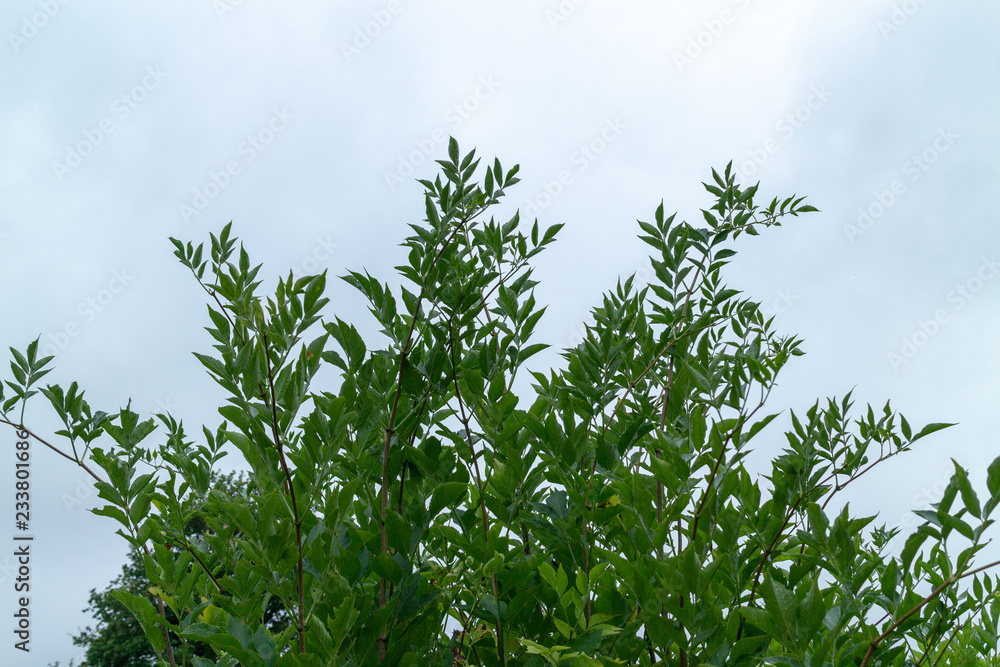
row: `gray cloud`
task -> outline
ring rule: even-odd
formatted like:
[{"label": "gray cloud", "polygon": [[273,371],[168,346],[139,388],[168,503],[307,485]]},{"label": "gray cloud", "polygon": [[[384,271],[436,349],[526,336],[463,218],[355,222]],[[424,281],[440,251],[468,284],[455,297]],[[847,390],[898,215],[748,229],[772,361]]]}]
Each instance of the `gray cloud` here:
[{"label": "gray cloud", "polygon": [[[699,184],[730,160],[767,194],[803,194],[822,210],[742,244],[727,279],[771,308],[780,327],[803,336],[808,355],[795,361],[772,398],[776,407],[806,408],[815,398],[855,389],[858,402],[893,400],[913,422],[963,421],[850,496],[891,524],[925,501],[954,458],[975,470],[997,453],[991,420],[1000,383],[992,323],[1000,292],[987,284],[959,311],[948,299],[952,289],[968,282],[997,246],[995,209],[988,197],[997,180],[996,77],[1000,53],[989,48],[1000,25],[1000,8],[913,0],[828,3],[734,0],[685,5],[513,0],[501,8],[469,2],[419,7],[407,0],[377,0],[345,7],[310,1],[290,6],[227,0],[187,4],[90,4],[65,0],[10,0],[0,11],[0,304],[0,342],[21,348],[39,335],[58,352],[54,382],[80,381],[92,403],[110,410],[128,401],[150,413],[168,405],[193,426],[217,423],[218,391],[189,354],[208,347],[202,294],[172,256],[167,236],[202,241],[230,220],[269,281],[290,269],[343,271],[363,267],[387,280],[403,255],[397,244],[423,210],[416,177],[433,177],[433,160],[444,155],[444,133],[522,170],[508,206],[535,207],[543,223],[567,222],[560,241],[538,264],[538,300],[551,306],[536,331],[542,341],[567,345],[601,292],[645,264],[634,220],[649,219],[660,200],[692,221],[709,200]],[[85,512],[97,499],[82,492],[77,471],[39,450],[36,461],[33,665],[80,656],[68,635],[89,622],[82,610],[90,588],[103,588],[123,563],[125,547],[108,521]],[[330,311],[373,332],[364,305],[348,288],[332,280]],[[949,128],[958,135],[925,170],[911,160],[937,145]],[[894,369],[886,357],[923,331],[919,352]],[[0,580],[0,613],[14,613],[14,592]],[[12,476],[0,473],[0,507],[11,507]],[[38,404],[28,414],[41,431],[56,429]],[[943,309],[949,319],[930,336],[921,327]],[[22,664],[8,641],[0,647],[0,664]],[[613,140],[608,119],[624,121]]]}]

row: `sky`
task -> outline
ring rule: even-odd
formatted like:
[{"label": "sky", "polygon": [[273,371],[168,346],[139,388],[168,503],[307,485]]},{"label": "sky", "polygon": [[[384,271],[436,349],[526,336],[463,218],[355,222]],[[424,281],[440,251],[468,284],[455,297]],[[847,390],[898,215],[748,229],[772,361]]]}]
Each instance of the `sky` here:
[{"label": "sky", "polygon": [[[548,308],[535,336],[554,347],[531,361],[540,369],[560,362],[558,350],[578,343],[590,310],[620,277],[650,275],[636,220],[650,220],[658,204],[695,223],[713,200],[700,184],[731,161],[744,184],[760,182],[761,197],[803,195],[820,210],[739,242],[725,282],[762,302],[780,330],[803,338],[806,355],[792,360],[769,399],[770,411],[805,410],[815,401],[853,391],[857,409],[889,401],[913,423],[959,422],[861,479],[847,496],[853,509],[891,525],[914,526],[912,512],[938,500],[957,460],[984,491],[985,468],[1000,452],[995,421],[999,384],[1000,233],[989,193],[998,182],[1000,75],[1000,5],[932,0],[724,0],[677,4],[638,0],[528,0],[449,2],[262,3],[243,0],[84,3],[67,0],[4,0],[0,19],[0,344],[22,349],[33,339],[57,360],[47,382],[82,384],[93,407],[113,412],[128,402],[145,416],[168,409],[194,432],[217,423],[221,393],[190,352],[209,349],[204,293],[173,256],[168,237],[203,242],[230,220],[270,288],[280,274],[364,269],[393,284],[408,226],[424,216],[419,178],[433,178],[453,135],[463,148],[522,170],[502,210],[566,226],[536,264],[536,299]],[[1,531],[0,664],[42,666],[83,656],[69,637],[91,621],[83,611],[90,589],[104,589],[125,561],[126,547],[113,521],[87,512],[99,502],[89,482],[71,463],[36,445],[31,451],[31,653],[14,650],[14,527]],[[326,312],[376,332],[359,294],[332,279]],[[14,521],[14,431],[0,432],[0,515]],[[759,436],[758,470],[783,447],[782,429],[773,425]],[[49,410],[36,399],[25,417],[30,427],[49,436],[56,428]]]}]

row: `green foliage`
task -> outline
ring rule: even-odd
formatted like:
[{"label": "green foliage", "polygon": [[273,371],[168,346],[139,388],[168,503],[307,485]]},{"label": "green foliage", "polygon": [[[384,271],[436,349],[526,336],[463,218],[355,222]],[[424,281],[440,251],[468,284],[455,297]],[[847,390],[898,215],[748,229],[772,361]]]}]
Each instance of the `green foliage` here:
[{"label": "green foliage", "polygon": [[[162,664],[271,666],[360,665],[898,665],[998,659],[996,581],[975,560],[1000,498],[1000,463],[992,464],[982,499],[958,464],[948,488],[897,557],[886,552],[895,531],[829,505],[848,485],[947,424],[933,424],[917,431],[888,405],[853,414],[850,394],[791,413],[786,447],[761,482],[744,465],[756,438],[778,416],[763,409],[784,364],[801,354],[799,339],[778,334],[757,303],[724,284],[722,270],[735,254],[732,242],[814,209],[795,196],[757,205],[757,188],[738,185],[729,166],[704,187],[715,199],[695,227],[658,207],[651,222],[639,222],[640,238],[652,248],[653,283],[639,287],[632,276],[604,295],[580,345],[563,351],[564,367],[544,373],[523,368],[544,346],[532,337],[544,309],[534,301],[531,260],[554,240],[560,227],[487,216],[518,178],[496,160],[477,181],[481,161],[452,142],[436,180],[423,180],[425,219],[404,242],[408,255],[396,286],[357,270],[342,277],[364,297],[383,338],[364,341],[353,323],[324,316],[326,275],[286,276],[269,296],[259,294],[258,270],[226,226],[207,246],[172,240],[178,257],[207,293],[213,350],[195,355],[228,395],[220,425],[196,443],[170,414],[157,416],[164,430],[156,445],[146,445],[157,425],[125,408],[113,416],[91,410],[75,386],[43,390],[62,419],[74,461],[101,469],[95,484],[121,534],[139,553],[156,598],[118,595],[133,612]],[[31,349],[15,358],[14,404],[25,402],[45,363]],[[224,490],[212,484],[214,466],[231,452],[251,471],[246,489]],[[206,643],[215,656],[186,658],[172,647],[174,641]],[[312,382],[325,363],[340,371],[339,387],[315,389]],[[268,627],[264,613],[273,599],[288,616],[284,631]],[[515,395],[515,379],[529,371],[534,397]],[[197,537],[184,529],[197,516],[207,528]],[[98,448],[100,433],[114,442]]]},{"label": "green foliage", "polygon": [[[87,610],[96,622],[96,627],[87,627],[73,637],[73,644],[85,648],[85,661],[78,667],[145,667],[156,662],[155,644],[147,640],[142,626],[128,606],[117,598],[124,592],[133,602],[135,598],[146,598],[152,609],[156,599],[138,551],[132,548],[120,575],[103,591],[91,590]],[[172,635],[172,650],[180,657],[189,651],[193,656],[210,657],[215,655],[208,645],[198,642],[185,642]],[[287,615],[276,599],[272,599],[264,616],[269,631],[280,631],[287,627]],[[215,488],[231,494],[247,485],[243,474],[213,474],[212,483]],[[203,538],[207,527],[203,517],[195,517],[185,528],[185,533],[191,538]],[[168,611],[168,618],[175,622],[177,617]]]},{"label": "green foliage", "polygon": [[[125,606],[119,603],[111,592],[121,590],[137,596],[145,595],[149,586],[139,555],[133,551],[124,567],[121,575],[112,582],[112,588],[104,591],[91,590],[87,611],[91,613],[97,625],[96,629],[88,627],[74,637],[74,645],[86,647],[85,661],[80,667],[144,667],[153,663],[156,655],[152,645],[146,639],[141,625]],[[175,650],[179,648],[179,642],[174,645]]]}]

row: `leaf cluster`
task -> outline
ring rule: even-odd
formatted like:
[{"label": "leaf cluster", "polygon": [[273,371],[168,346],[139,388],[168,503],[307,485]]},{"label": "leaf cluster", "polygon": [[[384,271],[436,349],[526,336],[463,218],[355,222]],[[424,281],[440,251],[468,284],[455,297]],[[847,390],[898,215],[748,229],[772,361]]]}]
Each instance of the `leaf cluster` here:
[{"label": "leaf cluster", "polygon": [[[207,294],[212,350],[195,355],[227,395],[220,424],[192,440],[172,414],[143,421],[127,407],[113,415],[90,410],[76,384],[42,390],[63,422],[72,461],[96,466],[95,483],[106,505],[94,511],[114,519],[142,560],[152,596],[121,590],[115,595],[137,618],[161,665],[280,667],[326,665],[845,665],[935,664],[943,660],[996,659],[997,618],[996,581],[976,560],[1000,497],[1000,462],[990,466],[987,497],[980,499],[959,464],[944,494],[896,557],[887,547],[898,531],[829,505],[846,487],[947,424],[914,428],[888,405],[854,412],[850,393],[787,415],[786,446],[762,480],[749,474],[745,460],[778,414],[764,409],[781,369],[800,351],[801,340],[779,334],[759,304],[723,282],[736,240],[816,209],[794,196],[757,204],[758,186],[741,187],[729,166],[704,186],[715,200],[695,226],[657,208],[651,222],[638,222],[655,278],[646,286],[629,277],[603,296],[579,345],[562,351],[563,367],[530,373],[533,396],[518,396],[513,388],[527,361],[547,347],[532,336],[545,309],[535,302],[532,260],[555,239],[560,227],[490,216],[519,171],[482,162],[452,141],[435,180],[424,180],[424,220],[411,224],[398,286],[356,269],[341,278],[361,293],[384,338],[366,342],[353,323],[324,315],[326,274],[281,278],[272,296],[259,294],[258,269],[227,226],[205,246],[171,239],[177,256]],[[25,403],[49,359],[36,360],[37,341],[12,363],[14,397],[3,410]],[[244,488],[222,488],[213,482],[217,463],[229,453],[250,471]],[[326,363],[340,374],[336,387],[313,386]],[[268,624],[268,609],[279,609],[285,624]],[[211,647],[203,656],[184,649],[187,642]],[[161,425],[158,445],[145,444]]]}]

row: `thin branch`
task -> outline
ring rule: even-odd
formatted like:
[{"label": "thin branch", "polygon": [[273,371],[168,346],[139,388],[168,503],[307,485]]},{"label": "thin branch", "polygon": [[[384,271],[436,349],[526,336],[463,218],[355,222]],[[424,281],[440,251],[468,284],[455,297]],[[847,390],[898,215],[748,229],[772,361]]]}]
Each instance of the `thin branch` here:
[{"label": "thin branch", "polygon": [[869,647],[859,667],[867,667],[879,644],[907,620],[918,612],[927,604],[936,598],[945,590],[959,581],[967,577],[1000,565],[1000,559],[990,563],[956,576],[949,577],[920,602],[898,619],[878,637],[870,643]]},{"label": "thin branch", "polygon": [[[457,376],[457,360],[455,356],[455,345],[452,327],[453,323],[449,323],[449,350],[452,362],[452,377],[460,410],[460,418],[464,427],[466,438],[474,468],[479,497],[484,538],[486,548],[489,549],[489,526],[483,485],[477,456],[472,439],[470,424],[470,418],[466,412]],[[498,615],[496,630],[497,653],[501,665],[506,665],[505,651],[503,647],[503,625]],[[491,573],[490,578],[493,595],[497,605],[498,613],[500,603],[495,573]]]},{"label": "thin branch", "polygon": [[4,418],[0,418],[0,423],[8,424],[18,430],[25,432],[36,440],[61,456],[75,463],[85,470],[95,481],[101,482],[105,481],[98,476],[82,461],[67,454],[34,433],[29,429],[22,425],[16,424]]},{"label": "thin branch", "polygon": [[292,476],[286,460],[278,422],[277,401],[274,390],[273,371],[270,363],[268,338],[266,332],[262,333],[263,351],[266,366],[269,395],[262,395],[262,399],[269,405],[271,413],[271,426],[280,464],[284,474],[292,508],[293,519],[296,535],[297,561],[296,570],[297,602],[297,621],[299,640],[299,653],[306,653],[305,635],[306,631],[304,613],[305,606],[304,597],[304,569],[301,525],[301,521]]},{"label": "thin branch", "polygon": [[165,540],[177,547],[182,548],[188,552],[195,560],[199,565],[204,573],[208,576],[220,594],[226,595],[226,592],[211,571],[197,553],[192,546],[186,539],[183,543],[170,540],[168,536]]},{"label": "thin branch", "polygon": [[741,415],[740,419],[721,444],[719,454],[708,479],[706,488],[696,509],[691,534],[691,543],[693,544],[696,538],[698,525],[701,515],[710,493],[713,484],[729,444],[735,433],[741,429],[756,413],[765,404],[762,402],[746,416]]},{"label": "thin branch", "polygon": [[[380,494],[381,498],[381,524],[380,528],[381,546],[380,554],[385,555],[389,552],[386,524],[389,501],[388,484],[389,458],[392,439],[395,432],[395,422],[402,393],[402,379],[403,371],[411,349],[411,344],[418,319],[422,302],[426,295],[427,287],[425,282],[414,304],[413,313],[408,326],[406,335],[401,348],[393,401],[385,431],[382,456],[382,474]],[[477,211],[464,218],[460,219],[451,233],[445,240],[432,261],[428,272],[433,270],[445,251],[470,219],[482,211]],[[386,602],[386,580],[380,577],[379,592],[379,608],[384,607]],[[379,639],[379,659],[385,659],[387,636],[384,629]]]}]

